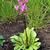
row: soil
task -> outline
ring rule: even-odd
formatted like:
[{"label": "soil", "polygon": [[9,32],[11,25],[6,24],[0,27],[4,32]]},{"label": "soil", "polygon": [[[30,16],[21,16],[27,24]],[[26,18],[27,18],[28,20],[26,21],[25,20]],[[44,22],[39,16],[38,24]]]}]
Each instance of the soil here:
[{"label": "soil", "polygon": [[[25,17],[20,18],[20,16],[18,17],[17,18],[16,22],[12,22],[1,24],[0,25],[0,35],[3,35],[4,36],[6,41],[3,45],[4,46],[0,47],[0,50],[15,50],[13,49],[14,47],[12,44],[12,43],[9,38],[13,35],[15,34],[18,35],[20,33],[18,32],[23,32],[26,27],[26,24]],[[44,27],[40,28],[36,30],[37,34],[40,39],[41,43],[41,48],[40,46],[39,50],[50,50],[50,24],[49,24]]]},{"label": "soil", "polygon": [[11,36],[15,34],[17,34],[18,36],[19,32],[23,32],[26,27],[26,26],[25,22],[26,24],[25,17],[24,15],[23,17],[18,15],[15,22],[11,22],[0,24],[0,35],[2,35],[6,38],[4,39],[7,39]]},{"label": "soil", "polygon": [[19,35],[20,32],[23,32],[26,27],[26,25],[25,16],[22,16],[18,15],[15,22],[12,22],[0,24],[0,35],[4,35],[2,36],[4,37],[6,41],[3,45],[4,46],[0,47],[0,50],[13,50],[14,47],[13,47],[12,43],[9,38],[14,35]]},{"label": "soil", "polygon": [[43,26],[43,27],[38,29],[37,31],[38,37],[39,37],[41,42],[41,46],[39,50],[50,50],[50,24],[45,25],[47,26]]}]

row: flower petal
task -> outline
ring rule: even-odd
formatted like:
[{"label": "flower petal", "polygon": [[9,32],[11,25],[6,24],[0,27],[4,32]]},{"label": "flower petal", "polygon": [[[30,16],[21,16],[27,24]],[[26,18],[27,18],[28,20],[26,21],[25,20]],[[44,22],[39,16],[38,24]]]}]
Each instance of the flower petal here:
[{"label": "flower petal", "polygon": [[25,4],[23,4],[20,9],[20,12],[24,12],[27,8]]},{"label": "flower petal", "polygon": [[21,6],[23,3],[23,1],[22,0],[18,0],[19,5]]},{"label": "flower petal", "polygon": [[28,0],[24,0],[26,4],[27,2],[28,4]]}]

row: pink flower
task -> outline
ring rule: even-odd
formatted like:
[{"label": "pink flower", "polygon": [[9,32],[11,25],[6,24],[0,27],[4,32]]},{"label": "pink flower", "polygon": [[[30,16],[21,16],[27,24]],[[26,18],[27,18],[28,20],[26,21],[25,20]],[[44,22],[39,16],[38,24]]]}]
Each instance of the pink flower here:
[{"label": "pink flower", "polygon": [[23,11],[27,10],[27,8],[25,4],[23,4],[20,9],[20,13],[25,12]]},{"label": "pink flower", "polygon": [[27,2],[28,4],[28,0],[24,0],[26,4]]},{"label": "pink flower", "polygon": [[21,6],[23,3],[23,1],[22,0],[18,0],[18,4]]},{"label": "pink flower", "polygon": [[19,6],[15,6],[15,9],[18,10],[19,8]]},{"label": "pink flower", "polygon": [[18,6],[15,6],[15,8],[18,12],[19,9],[19,14],[21,14],[27,10],[26,2],[27,4],[28,0],[27,0],[18,0]]}]

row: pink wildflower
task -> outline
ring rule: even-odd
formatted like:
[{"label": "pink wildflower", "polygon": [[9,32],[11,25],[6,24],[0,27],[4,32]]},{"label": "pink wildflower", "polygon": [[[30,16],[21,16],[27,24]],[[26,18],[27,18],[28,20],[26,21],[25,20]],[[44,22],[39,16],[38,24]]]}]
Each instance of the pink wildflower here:
[{"label": "pink wildflower", "polygon": [[18,12],[19,9],[19,14],[21,14],[27,10],[26,2],[27,4],[28,0],[27,0],[18,0],[18,6],[15,6],[15,8]]},{"label": "pink wildflower", "polygon": [[22,0],[18,0],[18,4],[21,6],[23,3],[23,1]]},{"label": "pink wildflower", "polygon": [[27,8],[25,4],[23,4],[20,9],[20,13],[25,12],[23,11],[27,10]]},{"label": "pink wildflower", "polygon": [[26,4],[27,2],[28,4],[28,0],[24,0]]}]

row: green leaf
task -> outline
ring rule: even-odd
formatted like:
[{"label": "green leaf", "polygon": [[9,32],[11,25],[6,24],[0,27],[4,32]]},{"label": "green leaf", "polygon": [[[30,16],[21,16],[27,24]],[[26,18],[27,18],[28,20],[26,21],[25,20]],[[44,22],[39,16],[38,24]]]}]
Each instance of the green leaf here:
[{"label": "green leaf", "polygon": [[32,33],[32,37],[35,38],[36,38],[37,35],[35,31],[32,30],[31,33]]},{"label": "green leaf", "polygon": [[0,37],[0,46],[3,46],[3,44],[5,41],[3,36],[1,34]]},{"label": "green leaf", "polygon": [[15,35],[11,37],[10,38],[13,43],[17,43],[16,42],[18,39],[19,41],[18,36]]},{"label": "green leaf", "polygon": [[34,50],[36,50],[40,47],[41,43],[39,42],[37,42],[32,45],[32,46]]},{"label": "green leaf", "polygon": [[[34,50],[32,49],[36,50],[40,47],[41,43],[37,41],[40,39],[35,37],[38,35],[36,33],[33,29],[32,27],[32,29],[28,28],[27,27],[25,31],[24,29],[24,32],[19,34],[19,36],[13,35],[15,36],[10,37],[12,42],[15,44],[14,50],[22,50],[20,49],[25,50]],[[27,49],[27,47],[28,47],[28,48]]]},{"label": "green leaf", "polygon": [[35,38],[35,42],[39,40],[39,38]]},{"label": "green leaf", "polygon": [[14,48],[14,50],[21,50],[23,48],[23,44],[22,46],[16,45]]},{"label": "green leaf", "polygon": [[30,46],[28,50],[33,50],[32,46]]},{"label": "green leaf", "polygon": [[25,44],[26,40],[26,35],[24,30],[24,33],[20,33],[20,36],[23,44]]}]

